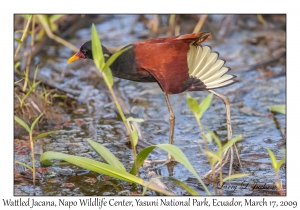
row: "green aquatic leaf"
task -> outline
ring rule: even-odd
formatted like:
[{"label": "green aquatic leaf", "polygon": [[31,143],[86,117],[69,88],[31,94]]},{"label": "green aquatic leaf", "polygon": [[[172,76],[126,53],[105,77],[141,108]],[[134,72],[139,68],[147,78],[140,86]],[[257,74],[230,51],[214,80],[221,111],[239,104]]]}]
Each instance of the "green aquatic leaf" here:
[{"label": "green aquatic leaf", "polygon": [[103,145],[91,140],[87,140],[88,142],[97,153],[110,165],[111,165],[124,171],[126,171],[125,167],[124,166],[117,158],[112,152],[105,147]]},{"label": "green aquatic leaf", "polygon": [[[196,177],[203,187],[208,196],[210,193],[207,188],[206,186],[201,179],[183,152],[177,147],[171,144],[158,144],[160,145],[155,145],[144,148],[138,155],[137,158],[137,167],[140,167],[151,151],[157,147],[161,149],[162,149],[168,153],[173,157],[180,163],[185,167]],[[133,165],[131,172],[132,173],[136,172]]]},{"label": "green aquatic leaf", "polygon": [[94,24],[92,24],[92,34],[91,38],[92,42],[92,53],[94,62],[97,68],[102,72],[104,70],[103,68],[105,65],[105,61],[103,55],[102,47],[101,45],[101,41],[99,37],[98,38],[98,33]]},{"label": "green aquatic leaf", "polygon": [[19,123],[22,127],[26,129],[28,133],[31,133],[31,131],[28,125],[21,119],[15,115],[14,118],[15,121]]},{"label": "green aquatic leaf", "polygon": [[269,110],[272,112],[278,112],[276,113],[286,114],[286,106],[284,105],[272,105],[274,106],[269,106]]}]

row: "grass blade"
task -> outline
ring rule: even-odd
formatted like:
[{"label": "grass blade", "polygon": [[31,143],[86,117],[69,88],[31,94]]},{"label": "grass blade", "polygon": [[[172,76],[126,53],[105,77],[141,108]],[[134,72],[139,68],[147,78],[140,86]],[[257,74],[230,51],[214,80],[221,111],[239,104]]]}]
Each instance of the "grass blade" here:
[{"label": "grass blade", "polygon": [[139,184],[143,184],[143,180],[133,175],[128,173],[125,171],[110,165],[93,160],[88,158],[75,156],[61,153],[57,152],[46,152],[41,155],[40,160],[42,164],[46,160],[54,159],[57,160],[63,160],[83,168],[96,172],[110,176],[121,180],[133,182]]},{"label": "grass blade", "polygon": [[[40,160],[41,164],[49,164],[50,160],[54,159],[55,160],[63,160],[83,168],[99,173],[116,178],[122,180],[138,184],[144,186],[148,185],[148,183],[143,181],[143,180],[127,172],[107,164],[96,161],[88,158],[69,155],[57,152],[46,152],[41,155]],[[149,189],[154,190],[160,193],[167,195],[174,195],[174,194],[157,186],[150,183],[149,185]]]},{"label": "grass blade", "polygon": [[34,142],[35,141],[39,139],[47,136],[57,132],[61,132],[64,130],[54,130],[56,131],[51,131],[42,133],[33,138]]},{"label": "grass blade", "polygon": [[222,148],[222,152],[224,152],[225,151],[238,141],[240,141],[242,139],[242,135],[239,135],[234,138],[228,141]]},{"label": "grass blade", "polygon": [[211,103],[213,97],[213,93],[211,93],[204,99],[203,99],[199,106],[199,110],[198,115],[199,119],[201,119],[203,115],[203,114],[209,107]]},{"label": "grass blade", "polygon": [[17,43],[22,44],[23,43],[22,40],[18,39],[19,38],[14,38],[14,41],[19,42]]},{"label": "grass blade", "polygon": [[[136,160],[137,164],[137,168],[139,168],[143,163],[148,156],[152,151],[152,150],[156,148],[155,146],[151,146],[144,148],[137,156]],[[133,165],[130,172],[132,174],[136,174],[137,170],[136,172],[136,168],[134,164]]]},{"label": "grass blade", "polygon": [[271,161],[271,163],[276,173],[277,164],[277,161],[275,156],[273,152],[269,149],[267,147],[267,150],[269,154]]},{"label": "grass blade", "polygon": [[128,46],[130,47],[127,47],[113,54],[107,61],[104,67],[104,69],[105,69],[111,66],[114,61],[123,53],[131,48],[132,48],[132,46]]},{"label": "grass blade", "polygon": [[31,126],[31,131],[32,131],[37,123],[40,119],[42,117],[43,113],[41,113],[34,121]]},{"label": "grass blade", "polygon": [[114,83],[114,81],[112,73],[110,68],[109,67],[105,69],[104,69],[103,73],[104,73],[107,79],[109,87],[112,87]]},{"label": "grass blade", "polygon": [[26,164],[18,161],[16,161],[14,162],[25,167],[32,171],[33,171],[33,168]]},{"label": "grass blade", "polygon": [[222,153],[221,155],[219,151],[221,150],[218,150],[218,152],[214,153],[210,151],[204,151],[209,158],[211,158],[212,164],[213,165],[217,164],[216,163],[221,161],[222,159]]},{"label": "grass blade", "polygon": [[126,170],[123,164],[116,158],[114,154],[105,147],[102,145],[96,142],[91,140],[87,140],[88,142],[95,151],[110,165],[123,171],[127,171]]},{"label": "grass blade", "polygon": [[134,147],[136,147],[136,146],[138,142],[138,134],[136,129],[134,125],[132,124],[130,124],[131,128],[132,131],[130,135],[131,135],[132,142]]},{"label": "grass blade", "polygon": [[198,119],[198,114],[200,110],[199,109],[198,102],[195,100],[197,99],[195,99],[190,96],[191,95],[187,93],[187,103],[191,111],[192,111],[196,118],[197,117]]},{"label": "grass blade", "polygon": [[29,134],[31,131],[28,125],[21,119],[15,115],[14,118],[14,120],[18,122],[22,127],[26,129]]},{"label": "grass blade", "polygon": [[105,63],[102,50],[101,42],[98,36],[98,34],[96,28],[94,24],[92,24],[92,38],[91,36],[92,42],[92,53],[94,62],[97,68],[102,72],[104,70],[103,66],[104,68]]}]

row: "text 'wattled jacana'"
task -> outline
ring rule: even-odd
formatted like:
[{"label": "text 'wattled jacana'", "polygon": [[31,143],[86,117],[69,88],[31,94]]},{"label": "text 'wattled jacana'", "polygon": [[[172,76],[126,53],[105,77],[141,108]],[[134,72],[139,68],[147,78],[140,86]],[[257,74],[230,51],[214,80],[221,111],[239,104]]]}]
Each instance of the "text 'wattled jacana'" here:
[{"label": "text 'wattled jacana'", "polygon": [[[203,91],[207,90],[213,93],[222,99],[226,106],[227,114],[228,139],[231,139],[232,132],[231,130],[229,102],[227,98],[211,90],[233,84],[235,76],[226,73],[231,69],[224,66],[225,61],[217,58],[219,57],[218,52],[212,52],[209,46],[202,46],[199,44],[212,38],[210,32],[197,32],[199,33],[188,34],[164,38],[156,38],[138,42],[128,45],[132,47],[119,56],[110,67],[112,71],[113,76],[124,79],[140,82],[157,82],[164,93],[170,116],[170,126],[169,143],[173,145],[173,139],[175,118],[168,98],[170,94],[175,94],[187,91]],[[79,51],[67,61],[70,63],[80,58],[87,59],[93,59],[92,53],[91,40],[81,46]],[[113,55],[102,45],[103,54]]]}]

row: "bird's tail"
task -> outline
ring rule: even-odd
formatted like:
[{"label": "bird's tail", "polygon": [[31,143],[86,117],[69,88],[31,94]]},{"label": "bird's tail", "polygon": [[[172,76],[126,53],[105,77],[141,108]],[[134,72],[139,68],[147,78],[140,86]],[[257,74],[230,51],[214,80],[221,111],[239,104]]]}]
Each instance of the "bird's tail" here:
[{"label": "bird's tail", "polygon": [[210,46],[199,46],[201,45],[196,46],[190,43],[190,49],[188,53],[188,59],[189,75],[199,80],[205,85],[207,90],[212,89],[219,88],[230,85],[236,82],[235,77],[237,76],[228,74],[227,73],[231,68],[224,66],[225,62],[224,60],[218,59],[219,55],[217,52],[212,52]]}]

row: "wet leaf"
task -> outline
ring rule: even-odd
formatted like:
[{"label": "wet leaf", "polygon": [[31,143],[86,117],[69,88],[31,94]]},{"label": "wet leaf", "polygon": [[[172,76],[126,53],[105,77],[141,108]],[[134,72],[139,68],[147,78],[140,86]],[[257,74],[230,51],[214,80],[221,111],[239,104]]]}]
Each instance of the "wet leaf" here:
[{"label": "wet leaf", "polygon": [[92,38],[91,36],[92,42],[92,53],[94,62],[97,68],[102,72],[104,70],[103,68],[105,64],[101,43],[100,38],[99,39],[98,34],[96,28],[94,24],[92,24]]},{"label": "wet leaf", "polygon": [[31,133],[31,131],[28,125],[21,119],[15,115],[14,118],[14,120],[18,122],[22,127],[26,129],[28,133]]},{"label": "wet leaf", "polygon": [[269,110],[272,112],[278,112],[276,113],[286,114],[286,106],[284,105],[275,105],[273,106],[269,106]]},{"label": "wet leaf", "polygon": [[[51,162],[48,160],[63,160],[83,168],[99,173],[119,179],[144,186],[148,185],[148,183],[137,177],[127,172],[113,166],[93,160],[88,158],[75,156],[61,153],[57,152],[46,152],[41,155],[40,160],[41,164],[48,164]],[[167,195],[173,195],[175,194],[150,183],[149,185],[149,189],[154,190],[160,193]]]},{"label": "wet leaf", "polygon": [[110,152],[107,148],[100,144],[91,140],[87,140],[88,142],[95,151],[110,165],[121,170],[126,171],[125,167],[124,166],[111,151]]},{"label": "wet leaf", "polygon": [[40,160],[43,165],[45,160],[63,160],[83,168],[96,172],[116,178],[127,181],[133,182],[139,184],[143,184],[143,180],[119,168],[114,167],[114,166],[96,161],[88,158],[75,156],[61,153],[57,152],[46,152],[41,155]]}]

